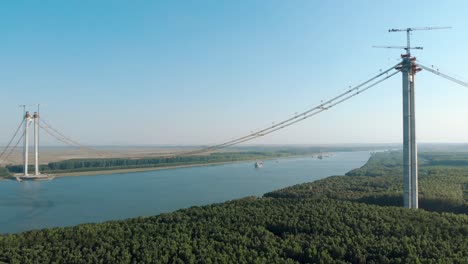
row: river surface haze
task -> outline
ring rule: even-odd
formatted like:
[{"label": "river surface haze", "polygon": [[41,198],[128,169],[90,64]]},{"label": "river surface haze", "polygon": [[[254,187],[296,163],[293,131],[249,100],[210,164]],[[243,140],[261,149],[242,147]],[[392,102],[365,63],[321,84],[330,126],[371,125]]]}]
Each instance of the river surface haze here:
[{"label": "river surface haze", "polygon": [[49,227],[68,226],[84,223],[98,222],[123,219],[141,216],[150,216],[192,206],[205,205],[250,196],[262,196],[264,193],[300,183],[309,182],[334,175],[342,175],[352,169],[362,166],[371,155],[368,151],[337,153],[321,160],[310,157],[293,158],[264,161],[264,168],[254,169],[254,162],[245,162],[221,165],[185,168],[118,174],[70,177],[57,178],[50,181],[32,181],[18,182],[11,180],[0,181],[0,233],[12,233]]}]

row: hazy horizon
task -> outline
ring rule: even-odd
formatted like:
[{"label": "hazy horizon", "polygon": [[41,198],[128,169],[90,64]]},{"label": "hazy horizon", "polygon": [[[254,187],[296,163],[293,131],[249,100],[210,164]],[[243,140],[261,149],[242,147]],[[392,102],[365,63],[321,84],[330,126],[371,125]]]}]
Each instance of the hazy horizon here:
[{"label": "hazy horizon", "polygon": [[[395,146],[402,147],[403,145],[402,143],[388,142],[387,143],[383,142],[384,143],[327,143],[305,144],[298,143],[294,144],[283,144],[279,143],[252,144],[241,144],[234,146],[227,147],[227,149],[245,148],[264,147],[314,147],[321,146],[340,147],[383,146]],[[157,147],[167,148],[182,147],[186,148],[193,147],[203,147],[208,145],[198,144],[179,144],[181,145],[173,144],[131,144],[127,145],[87,145],[87,147],[110,148],[128,148],[133,147],[137,148],[140,147],[144,148]],[[468,142],[418,142],[418,147],[439,146],[468,146]],[[40,148],[80,148],[77,146],[70,146],[62,144],[51,144],[49,145],[41,145]],[[0,149],[1,149],[7,146],[0,145]],[[33,145],[28,146],[32,149]]]}]

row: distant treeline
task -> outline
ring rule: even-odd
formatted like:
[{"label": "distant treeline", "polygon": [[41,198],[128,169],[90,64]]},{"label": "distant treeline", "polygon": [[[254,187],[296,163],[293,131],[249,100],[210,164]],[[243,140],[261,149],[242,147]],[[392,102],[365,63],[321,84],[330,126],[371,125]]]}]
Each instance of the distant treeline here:
[{"label": "distant treeline", "polygon": [[[294,151],[285,151],[265,152],[252,151],[248,152],[235,152],[213,153],[209,155],[178,156],[174,157],[140,158],[135,159],[127,158],[104,158],[82,159],[74,159],[57,162],[52,162],[46,165],[40,165],[40,171],[47,173],[70,172],[105,170],[120,169],[158,167],[185,165],[211,163],[240,161],[254,159],[263,159],[279,157],[284,157],[302,154]],[[23,173],[23,165],[10,165],[6,168],[12,173]],[[30,170],[34,169],[32,165],[29,165]]]},{"label": "distant treeline", "polygon": [[0,178],[5,177],[11,176],[10,175],[7,169],[3,167],[0,167]]}]

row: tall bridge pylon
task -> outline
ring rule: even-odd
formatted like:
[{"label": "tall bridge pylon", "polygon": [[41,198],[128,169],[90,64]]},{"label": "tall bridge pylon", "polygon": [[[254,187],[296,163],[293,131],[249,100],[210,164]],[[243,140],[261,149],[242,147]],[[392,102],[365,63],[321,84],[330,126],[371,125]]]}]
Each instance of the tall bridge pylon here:
[{"label": "tall bridge pylon", "polygon": [[[51,177],[46,174],[41,174],[39,170],[39,110],[40,104],[37,104],[38,110],[32,115],[25,109],[26,105],[20,105],[24,108],[23,123],[24,127],[23,138],[23,175],[17,175],[16,178],[18,181],[27,180],[31,180],[50,179]],[[33,124],[34,128],[34,173],[32,174],[29,173],[29,141],[30,127],[32,122]]]},{"label": "tall bridge pylon", "polygon": [[409,208],[418,208],[418,165],[416,133],[415,95],[415,77],[417,72],[421,71],[421,70],[416,63],[416,58],[411,56],[411,49],[424,49],[421,47],[411,47],[410,36],[412,31],[421,30],[449,29],[451,27],[421,27],[417,28],[390,29],[389,32],[406,32],[407,42],[406,47],[380,46],[375,47],[392,48],[402,48],[406,50],[406,54],[402,54],[402,63],[396,68],[402,72],[402,90],[403,122],[403,167],[404,189],[404,207]]},{"label": "tall bridge pylon", "polygon": [[28,168],[29,160],[29,137],[30,123],[34,123],[34,176],[40,176],[39,167],[39,113],[34,111],[34,115],[30,115],[29,111],[26,111],[24,117],[24,135],[23,158],[23,172],[24,172],[23,176],[30,176]]}]

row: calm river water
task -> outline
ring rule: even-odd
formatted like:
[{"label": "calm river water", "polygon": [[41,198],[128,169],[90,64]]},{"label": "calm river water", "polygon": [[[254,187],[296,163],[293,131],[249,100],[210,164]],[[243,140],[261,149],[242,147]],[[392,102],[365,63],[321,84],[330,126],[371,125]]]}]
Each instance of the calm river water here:
[{"label": "calm river water", "polygon": [[267,192],[300,183],[309,182],[334,175],[341,175],[354,168],[362,166],[370,156],[370,152],[343,152],[322,160],[306,157],[265,161],[263,169],[255,169],[252,162],[247,162],[214,166],[198,167],[120,174],[56,178],[51,181],[19,182],[8,180],[0,181],[0,233],[11,233],[48,227],[67,226],[83,223],[122,219],[140,216],[149,216],[197,205],[204,205],[249,196],[260,196]]}]

